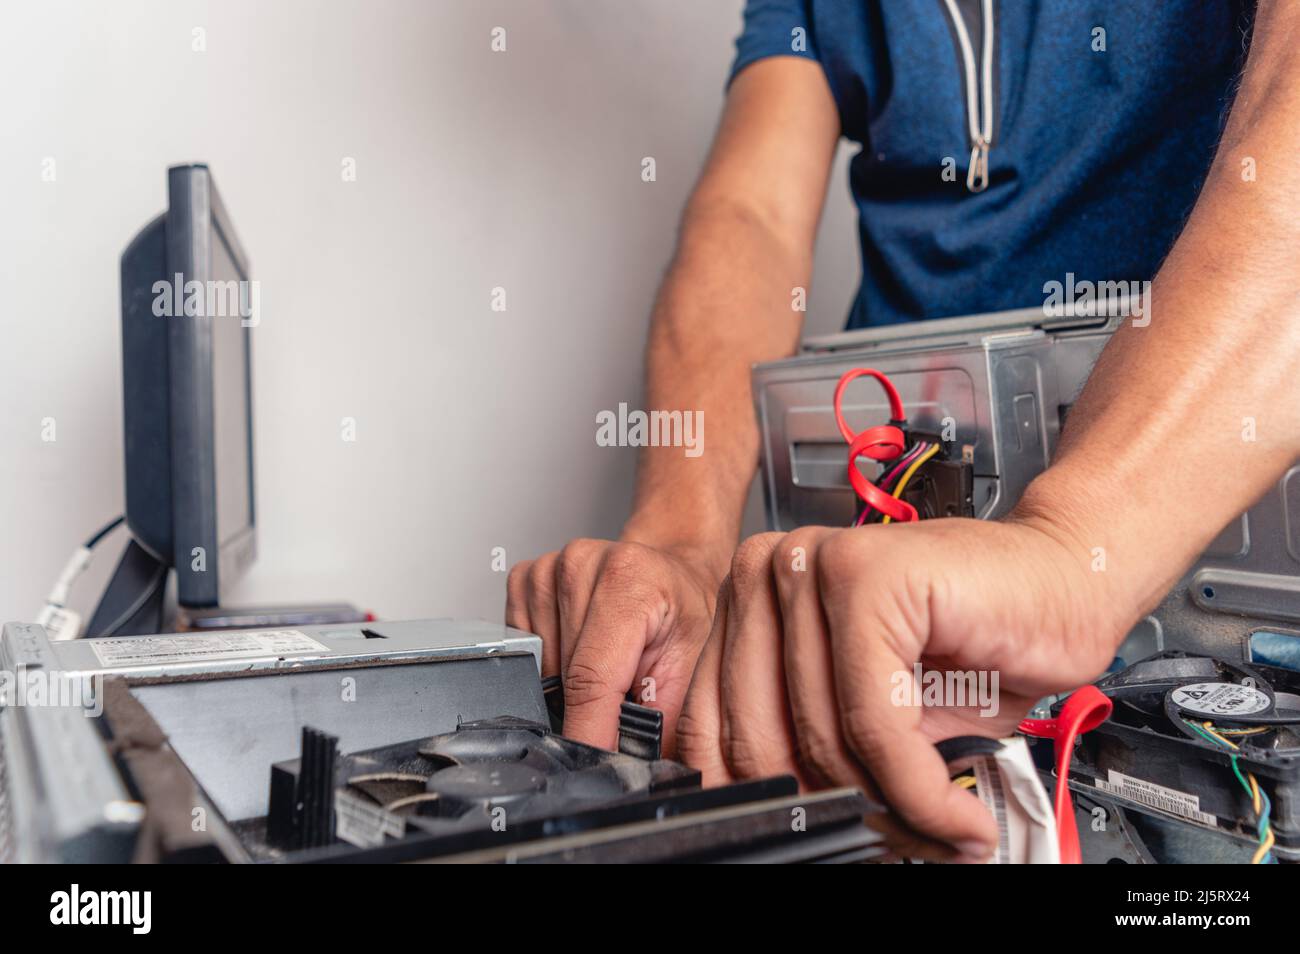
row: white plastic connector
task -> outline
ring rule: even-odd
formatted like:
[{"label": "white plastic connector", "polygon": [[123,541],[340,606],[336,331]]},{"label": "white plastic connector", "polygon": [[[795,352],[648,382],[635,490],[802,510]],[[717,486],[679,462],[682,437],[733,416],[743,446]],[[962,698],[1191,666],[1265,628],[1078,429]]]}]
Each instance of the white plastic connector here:
[{"label": "white plastic connector", "polygon": [[45,629],[47,637],[53,641],[77,639],[80,635],[82,618],[80,614],[65,607],[57,607],[48,603],[38,616],[37,623]]},{"label": "white plastic connector", "polygon": [[80,635],[81,615],[65,607],[71,585],[90,563],[93,550],[83,545],[72,554],[46,599],[45,605],[37,616],[36,622],[46,629],[48,637],[53,640],[74,639]]}]

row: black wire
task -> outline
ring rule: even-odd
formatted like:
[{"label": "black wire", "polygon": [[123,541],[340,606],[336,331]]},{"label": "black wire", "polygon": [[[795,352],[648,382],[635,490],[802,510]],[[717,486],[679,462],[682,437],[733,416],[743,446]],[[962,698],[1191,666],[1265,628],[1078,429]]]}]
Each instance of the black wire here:
[{"label": "black wire", "polygon": [[124,522],[124,516],[120,515],[105,525],[87,540],[84,545],[86,549],[92,549],[106,536]]},{"label": "black wire", "polygon": [[103,637],[114,636],[120,628],[133,619],[143,608],[152,597],[156,595],[161,587],[165,587],[167,578],[167,568],[160,564],[149,584],[123,613],[98,636]]}]

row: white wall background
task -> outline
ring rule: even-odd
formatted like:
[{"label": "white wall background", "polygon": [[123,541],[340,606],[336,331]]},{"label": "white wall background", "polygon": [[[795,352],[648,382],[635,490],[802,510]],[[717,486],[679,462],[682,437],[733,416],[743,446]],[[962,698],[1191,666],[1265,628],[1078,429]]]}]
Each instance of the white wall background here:
[{"label": "white wall background", "polygon": [[[672,250],[678,213],[703,160],[722,101],[742,0],[123,0],[44,1],[0,6],[0,95],[5,103],[0,161],[0,322],[0,529],[0,619],[31,619],[71,549],[123,505],[117,257],[135,232],[164,207],[168,164],[207,161],[261,282],[262,320],[253,337],[260,556],[232,603],[347,599],[387,617],[501,616],[505,574],[491,572],[490,550],[503,545],[511,562],[557,547],[570,537],[615,535],[627,511],[636,451],[596,447],[594,413],[639,399],[643,340],[652,297]],[[840,324],[859,275],[842,152],[824,223],[810,305],[810,332]],[[88,612],[118,555],[120,533],[75,590],[73,605]],[[641,157],[657,158],[658,182],[640,181]],[[490,30],[506,27],[508,52],[490,52]],[[507,313],[489,309],[492,287],[507,288]],[[356,443],[339,438],[344,416],[357,419]],[[356,159],[357,182],[342,182],[341,158]],[[56,441],[40,439],[46,417],[56,419]],[[206,30],[206,52],[192,50],[194,28]],[[55,159],[56,181],[41,181],[45,158]]]}]

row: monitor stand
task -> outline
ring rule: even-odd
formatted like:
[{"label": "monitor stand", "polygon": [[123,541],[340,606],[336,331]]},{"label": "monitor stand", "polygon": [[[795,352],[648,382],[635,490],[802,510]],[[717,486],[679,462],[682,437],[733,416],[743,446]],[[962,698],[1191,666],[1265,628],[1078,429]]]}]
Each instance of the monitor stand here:
[{"label": "monitor stand", "polygon": [[176,632],[290,627],[308,625],[337,624],[373,621],[375,616],[348,603],[300,604],[235,609],[220,607],[179,607],[166,599],[170,567],[153,556],[135,540],[131,538],[85,630],[84,637],[137,636]]},{"label": "monitor stand", "polygon": [[86,628],[85,637],[146,635],[164,632],[164,604],[169,568],[132,539],[128,544]]}]

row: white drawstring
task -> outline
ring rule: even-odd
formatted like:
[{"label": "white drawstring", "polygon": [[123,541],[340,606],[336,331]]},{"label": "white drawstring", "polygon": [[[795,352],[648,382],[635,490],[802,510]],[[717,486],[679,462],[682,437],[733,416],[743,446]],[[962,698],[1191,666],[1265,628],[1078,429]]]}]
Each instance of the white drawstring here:
[{"label": "white drawstring", "polygon": [[977,194],[988,186],[988,154],[992,143],[993,129],[993,0],[981,0],[982,28],[981,64],[978,71],[969,33],[955,0],[944,0],[958,39],[966,81],[968,133],[972,147],[966,184],[969,191]]}]

